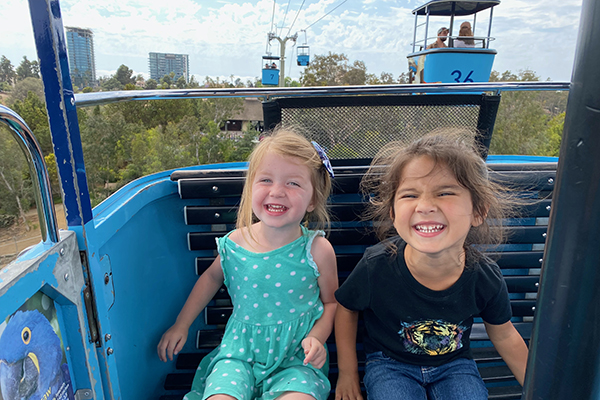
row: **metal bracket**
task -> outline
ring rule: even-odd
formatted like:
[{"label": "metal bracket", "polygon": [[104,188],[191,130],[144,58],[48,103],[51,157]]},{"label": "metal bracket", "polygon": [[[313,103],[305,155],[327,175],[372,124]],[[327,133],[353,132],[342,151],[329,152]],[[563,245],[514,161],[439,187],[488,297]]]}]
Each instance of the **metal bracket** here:
[{"label": "metal bracket", "polygon": [[97,348],[101,346],[98,328],[98,323],[96,309],[96,305],[91,282],[91,277],[87,255],[86,251],[80,251],[81,262],[84,272],[85,287],[83,290],[84,301],[90,333],[90,338],[91,342],[95,342]]},{"label": "metal bracket", "polygon": [[93,399],[92,390],[90,389],[79,389],[81,390],[77,390],[74,395],[75,400],[89,400]]}]

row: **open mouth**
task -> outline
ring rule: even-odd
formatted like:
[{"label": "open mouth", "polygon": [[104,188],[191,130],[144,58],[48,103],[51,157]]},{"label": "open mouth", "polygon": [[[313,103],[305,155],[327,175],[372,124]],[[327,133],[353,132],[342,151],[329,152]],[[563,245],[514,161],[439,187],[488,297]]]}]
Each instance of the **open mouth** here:
[{"label": "open mouth", "polygon": [[265,209],[269,212],[274,213],[281,213],[285,212],[288,208],[284,206],[280,205],[269,204],[265,205]]},{"label": "open mouth", "polygon": [[445,227],[445,225],[440,224],[437,224],[433,225],[415,225],[414,227],[418,232],[425,233],[436,233],[442,231]]}]

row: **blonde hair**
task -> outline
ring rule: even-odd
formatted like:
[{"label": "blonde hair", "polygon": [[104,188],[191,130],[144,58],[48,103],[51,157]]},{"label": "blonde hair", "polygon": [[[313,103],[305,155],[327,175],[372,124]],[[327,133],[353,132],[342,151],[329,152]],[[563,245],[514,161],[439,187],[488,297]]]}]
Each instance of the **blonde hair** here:
[{"label": "blonde hair", "polygon": [[247,228],[251,239],[255,240],[252,234],[251,225],[258,220],[252,211],[252,183],[256,175],[258,167],[266,154],[273,153],[285,157],[293,158],[309,168],[313,189],[313,196],[312,201],[314,210],[306,213],[303,219],[303,223],[306,227],[310,223],[314,223],[314,229],[325,229],[329,227],[330,219],[327,207],[327,200],[331,191],[331,179],[328,172],[314,147],[308,139],[300,134],[300,128],[294,127],[285,127],[277,126],[270,135],[263,138],[254,149],[250,155],[246,179],[242,194],[236,225],[237,229]]},{"label": "blonde hair", "polygon": [[459,34],[459,36],[464,43],[470,45],[474,45],[474,39],[470,38],[464,38],[467,37],[472,37],[473,35],[470,22],[466,21],[460,25]]},{"label": "blonde hair", "polygon": [[[397,234],[390,216],[394,206],[395,195],[403,177],[403,171],[407,164],[418,157],[426,156],[433,160],[435,166],[442,165],[450,170],[460,185],[469,191],[472,199],[474,216],[482,219],[482,223],[476,227],[471,227],[464,244],[467,256],[482,256],[479,252],[473,248],[472,244],[501,245],[507,237],[503,219],[513,216],[516,206],[521,204],[509,189],[489,180],[487,167],[475,142],[474,132],[464,131],[447,131],[443,134],[435,132],[407,145],[400,143],[392,143],[381,150],[373,160],[361,183],[361,189],[370,199],[364,219],[372,220],[378,237],[382,241]],[[396,247],[387,240],[388,246],[393,253],[397,252]],[[493,221],[493,230],[490,224],[489,220]]]}]

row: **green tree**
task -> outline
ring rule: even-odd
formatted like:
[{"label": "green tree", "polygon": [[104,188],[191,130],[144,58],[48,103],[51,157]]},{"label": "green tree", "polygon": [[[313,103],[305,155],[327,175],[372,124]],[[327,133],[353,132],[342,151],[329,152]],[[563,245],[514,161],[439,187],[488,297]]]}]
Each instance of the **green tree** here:
[{"label": "green tree", "polygon": [[[519,92],[507,92],[503,93],[496,120],[490,150],[491,154],[515,154],[544,155],[547,147],[547,124],[550,118],[545,109],[539,93],[521,91]],[[490,81],[538,81],[539,77],[532,70],[524,70],[514,74],[509,71],[500,74],[494,70],[490,77]]]},{"label": "green tree", "polygon": [[120,65],[115,74],[114,77],[124,88],[127,84],[135,84],[136,80],[133,76],[133,71],[123,64],[121,65]]},{"label": "green tree", "polygon": [[[53,152],[47,112],[45,104],[34,91],[29,91],[23,100],[16,100],[12,106],[15,112],[20,115],[29,127],[39,143],[43,154],[47,155]],[[21,81],[17,86],[21,83],[27,81]],[[26,78],[30,80],[35,78]]]},{"label": "green tree", "polygon": [[3,125],[0,130],[0,213],[14,215],[18,215],[20,220],[24,223],[26,222],[25,212],[29,207],[32,202],[31,191],[31,181],[25,178],[28,176],[28,169],[25,157],[18,144]]},{"label": "green tree", "polygon": [[31,77],[17,82],[14,86],[7,100],[9,106],[13,104],[17,101],[23,101],[28,97],[29,92],[33,92],[40,100],[45,98],[44,95],[43,85],[41,79]]},{"label": "green tree", "polygon": [[103,199],[111,193],[110,184],[119,181],[121,171],[131,160],[131,151],[130,146],[132,139],[137,133],[146,131],[141,125],[127,122],[122,113],[108,108],[95,107],[87,117],[81,130],[82,142],[87,171],[88,182],[92,196],[98,201]]},{"label": "green tree", "polygon": [[121,83],[116,77],[112,76],[112,77],[105,78],[107,77],[101,78],[99,80],[100,86],[102,90],[107,91],[108,91],[122,90],[124,86]]},{"label": "green tree", "polygon": [[16,70],[18,80],[23,80],[27,78],[39,78],[39,65],[38,61],[34,60],[35,61],[29,61],[25,55]]},{"label": "green tree", "polygon": [[547,145],[545,151],[545,155],[558,157],[559,155],[562,139],[562,137],[564,126],[566,112],[562,112],[551,119],[548,124],[547,137],[548,138]]},{"label": "green tree", "polygon": [[367,72],[364,62],[356,60],[351,65],[346,55],[329,52],[329,55],[315,55],[309,66],[302,72],[300,80],[303,86],[327,86],[350,85],[362,85],[366,84],[367,78]]},{"label": "green tree", "polygon": [[157,89],[158,83],[153,79],[149,79],[146,81],[145,88],[151,90]]},{"label": "green tree", "polygon": [[14,67],[10,61],[7,57],[3,55],[0,60],[0,82],[5,82],[12,86],[13,82],[17,77]]},{"label": "green tree", "polygon": [[243,161],[247,161],[250,154],[258,141],[259,133],[257,130],[252,127],[246,132],[243,135],[239,140],[233,143],[234,149],[230,155],[225,161],[230,162]]},{"label": "green tree", "polygon": [[181,76],[176,82],[176,84],[175,84],[178,89],[183,89],[187,87],[187,83],[185,79],[185,77]]}]

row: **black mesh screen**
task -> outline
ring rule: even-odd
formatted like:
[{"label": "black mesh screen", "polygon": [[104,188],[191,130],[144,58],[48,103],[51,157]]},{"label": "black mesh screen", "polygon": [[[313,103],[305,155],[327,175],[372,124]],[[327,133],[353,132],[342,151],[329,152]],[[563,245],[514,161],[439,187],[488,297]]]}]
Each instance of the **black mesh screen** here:
[{"label": "black mesh screen", "polygon": [[284,125],[296,125],[302,127],[311,140],[315,140],[327,149],[328,156],[333,159],[372,158],[382,146],[391,141],[401,141],[410,142],[434,130],[450,128],[466,128],[480,133],[479,139],[487,148],[500,96],[466,95],[416,95],[414,96],[369,96],[320,98],[302,98],[280,99],[265,104],[265,126],[271,128],[278,123]]}]

